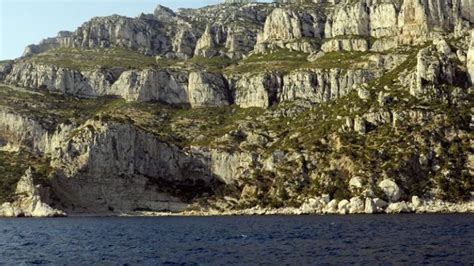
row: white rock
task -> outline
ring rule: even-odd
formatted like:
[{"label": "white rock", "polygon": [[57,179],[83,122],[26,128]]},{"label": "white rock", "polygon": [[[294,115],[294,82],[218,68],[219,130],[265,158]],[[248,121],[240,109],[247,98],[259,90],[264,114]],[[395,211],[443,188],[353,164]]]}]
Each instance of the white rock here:
[{"label": "white rock", "polygon": [[266,108],[276,103],[278,93],[282,85],[282,79],[280,75],[273,73],[262,73],[257,75],[249,74],[240,77],[235,86],[235,103],[241,107],[245,108],[252,107],[259,107]]},{"label": "white rock", "polygon": [[330,195],[328,194],[322,194],[321,198],[327,205],[331,200]]},{"label": "white rock", "polygon": [[327,205],[325,209],[325,213],[326,212],[331,214],[338,213],[338,200],[334,199],[330,201]]},{"label": "white rock", "polygon": [[352,214],[363,213],[364,211],[364,201],[358,197],[354,197],[350,199],[350,207],[349,212]]},{"label": "white rock", "polygon": [[372,199],[373,198],[366,198],[365,203],[365,207],[364,212],[367,214],[372,214],[377,212],[377,207]]},{"label": "white rock", "polygon": [[163,102],[171,104],[185,104],[189,103],[187,91],[187,86],[180,80],[186,80],[188,76],[181,73],[173,73],[163,70],[145,69],[147,70],[131,70],[123,72],[107,93],[107,94],[119,96],[129,101],[138,101],[142,102],[153,101]]},{"label": "white rock", "polygon": [[350,203],[349,201],[344,199],[345,200],[340,201],[338,204],[338,212],[341,214],[347,214],[348,210],[349,212]]},{"label": "white rock", "polygon": [[358,94],[359,98],[363,99],[361,100],[366,100],[370,99],[371,95],[369,90],[361,86],[359,86],[358,89]]},{"label": "white rock", "polygon": [[288,40],[297,39],[302,37],[301,24],[300,20],[298,15],[292,11],[285,9],[279,8],[275,8],[272,12],[267,18],[265,22],[263,33],[257,42],[264,42],[272,40]]},{"label": "white rock", "polygon": [[446,56],[450,55],[452,52],[451,48],[447,42],[443,39],[437,39],[439,40],[434,40],[433,43],[435,45],[438,52]]},{"label": "white rock", "polygon": [[66,216],[66,214],[62,211],[51,208],[50,206],[42,201],[40,194],[40,187],[34,185],[33,177],[31,168],[29,168],[17,183],[17,187],[15,193],[17,196],[15,201],[11,204],[7,203],[2,205],[0,212],[0,216],[16,217],[22,214],[23,215],[29,217],[49,217]]},{"label": "white rock", "polygon": [[218,107],[228,105],[230,101],[230,92],[227,91],[227,87],[225,79],[221,75],[205,72],[191,72],[189,76],[188,92],[189,96],[189,101],[192,107]]},{"label": "white rock", "polygon": [[411,201],[413,205],[414,208],[417,208],[421,206],[422,204],[422,202],[418,196],[412,196],[412,200]]},{"label": "white rock", "polygon": [[358,176],[355,176],[351,178],[349,182],[349,186],[352,188],[362,188],[363,184],[362,178]]},{"label": "white rock", "polygon": [[412,211],[411,209],[406,202],[403,201],[403,202],[390,203],[386,209],[385,212],[388,213],[407,213]]},{"label": "white rock", "polygon": [[399,200],[401,196],[401,191],[397,184],[393,181],[389,179],[385,179],[378,184],[379,188],[381,188],[384,193],[391,202],[395,202]]}]

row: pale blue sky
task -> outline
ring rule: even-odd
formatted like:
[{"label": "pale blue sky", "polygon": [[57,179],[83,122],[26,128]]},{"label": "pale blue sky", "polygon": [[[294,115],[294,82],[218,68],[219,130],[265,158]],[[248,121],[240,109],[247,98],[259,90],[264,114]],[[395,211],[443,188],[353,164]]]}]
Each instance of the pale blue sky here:
[{"label": "pale blue sky", "polygon": [[95,16],[105,16],[115,14],[123,15],[134,17],[142,13],[152,13],[157,4],[159,4],[175,9],[182,7],[199,7],[214,4],[221,2],[220,0],[0,0],[0,60],[17,58],[22,54],[24,47],[33,43],[37,43],[44,38],[56,36],[57,32],[63,30],[68,30],[73,31],[84,22]]}]

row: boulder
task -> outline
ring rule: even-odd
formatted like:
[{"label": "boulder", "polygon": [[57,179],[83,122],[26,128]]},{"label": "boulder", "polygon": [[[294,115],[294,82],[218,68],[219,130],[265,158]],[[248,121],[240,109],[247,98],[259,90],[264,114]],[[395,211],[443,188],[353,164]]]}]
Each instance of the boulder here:
[{"label": "boulder", "polygon": [[338,204],[338,210],[339,214],[347,214],[349,210],[350,206],[350,202],[349,201],[344,199],[345,200],[340,201]]},{"label": "boulder", "polygon": [[388,204],[387,202],[383,200],[378,198],[374,198],[373,201],[376,207],[380,210],[385,208],[389,205]]},{"label": "boulder", "polygon": [[349,182],[349,187],[352,188],[359,189],[357,188],[362,188],[363,184],[362,178],[358,176],[355,176],[351,178]]},{"label": "boulder", "polygon": [[448,44],[446,40],[442,39],[434,39],[433,42],[437,50],[437,52],[445,56],[447,56],[451,54],[452,52],[452,50],[449,44]]},{"label": "boulder", "polygon": [[359,98],[363,100],[369,100],[371,96],[370,91],[364,86],[358,86],[358,89],[357,90]]},{"label": "boulder", "polygon": [[362,135],[364,135],[366,132],[367,134],[367,124],[366,120],[362,117],[357,116],[354,120],[354,131]]},{"label": "boulder", "polygon": [[319,198],[311,198],[301,205],[300,209],[301,213],[305,214],[318,213],[322,213],[322,212],[325,207],[324,201]]},{"label": "boulder", "polygon": [[327,205],[331,200],[330,195],[328,194],[322,194],[321,198]]},{"label": "boulder", "polygon": [[403,201],[403,202],[390,203],[386,209],[385,212],[390,214],[401,213],[408,213],[412,211],[408,204],[407,203]]},{"label": "boulder", "polygon": [[338,213],[338,200],[334,199],[332,200],[326,205],[325,212],[328,213],[333,214]]},{"label": "boulder", "polygon": [[418,196],[412,196],[412,200],[411,201],[414,208],[416,208],[420,207],[423,203]]},{"label": "boulder", "polygon": [[364,211],[364,201],[359,197],[354,197],[350,199],[350,205],[349,212],[352,214],[356,214],[365,212]]},{"label": "boulder", "polygon": [[393,181],[389,179],[384,179],[378,184],[379,188],[383,191],[386,196],[391,202],[395,202],[399,200],[401,196],[401,191],[398,185]]},{"label": "boulder", "polygon": [[367,214],[372,214],[377,212],[377,207],[374,202],[372,198],[366,198],[365,203],[365,207],[364,212]]}]

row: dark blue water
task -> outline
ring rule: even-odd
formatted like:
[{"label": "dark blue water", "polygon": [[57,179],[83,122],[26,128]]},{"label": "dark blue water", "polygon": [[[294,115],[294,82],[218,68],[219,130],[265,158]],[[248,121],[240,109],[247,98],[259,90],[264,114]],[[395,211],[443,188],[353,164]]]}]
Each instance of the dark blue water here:
[{"label": "dark blue water", "polygon": [[56,219],[0,219],[0,264],[72,264],[76,265],[101,264],[215,264],[340,264],[355,263],[359,264],[388,263],[472,264],[474,260],[474,215],[375,215],[371,216],[310,216],[288,217],[277,216],[261,217],[173,217],[151,218],[78,218]]}]

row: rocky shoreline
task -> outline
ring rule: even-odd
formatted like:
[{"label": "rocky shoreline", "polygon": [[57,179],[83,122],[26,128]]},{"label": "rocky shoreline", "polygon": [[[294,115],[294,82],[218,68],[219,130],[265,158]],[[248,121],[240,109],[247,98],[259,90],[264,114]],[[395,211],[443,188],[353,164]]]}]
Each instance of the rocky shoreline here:
[{"label": "rocky shoreline", "polygon": [[178,213],[164,212],[146,212],[123,214],[117,216],[139,216],[149,217],[172,216],[201,217],[210,216],[250,216],[281,215],[286,215],[290,216],[297,215],[352,215],[357,214],[361,215],[366,214],[408,214],[412,213],[421,214],[451,214],[458,213],[467,214],[474,213],[474,201],[459,203],[452,203],[440,201],[425,201],[419,206],[415,208],[412,203],[400,202],[388,204],[387,209],[377,212],[370,213],[362,212],[356,212],[332,211],[326,209],[322,211],[316,210],[310,210],[301,208],[280,208],[276,209],[256,207],[248,209],[238,210],[230,210],[222,211],[218,210],[196,211],[186,211]]},{"label": "rocky shoreline", "polygon": [[13,60],[0,61],[0,217],[115,216],[164,216],[349,214],[408,213],[474,213],[473,99],[474,95],[474,20],[468,0],[444,1],[288,0],[268,3],[238,1],[194,9],[173,10],[159,5],[153,13],[132,18],[119,16],[95,17],[72,32],[60,32],[58,36],[27,47],[24,56]]}]

